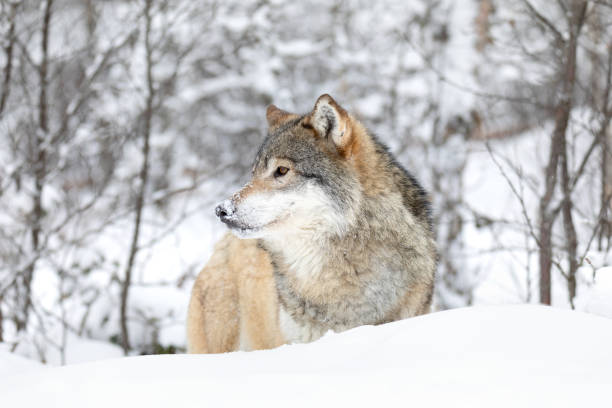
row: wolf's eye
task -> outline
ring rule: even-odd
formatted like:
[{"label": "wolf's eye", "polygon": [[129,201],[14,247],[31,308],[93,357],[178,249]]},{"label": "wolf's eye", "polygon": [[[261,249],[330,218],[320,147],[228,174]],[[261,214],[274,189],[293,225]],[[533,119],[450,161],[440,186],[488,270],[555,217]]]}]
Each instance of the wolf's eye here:
[{"label": "wolf's eye", "polygon": [[283,166],[279,166],[276,170],[274,174],[275,179],[277,177],[279,177],[284,176],[289,170],[289,168]]}]

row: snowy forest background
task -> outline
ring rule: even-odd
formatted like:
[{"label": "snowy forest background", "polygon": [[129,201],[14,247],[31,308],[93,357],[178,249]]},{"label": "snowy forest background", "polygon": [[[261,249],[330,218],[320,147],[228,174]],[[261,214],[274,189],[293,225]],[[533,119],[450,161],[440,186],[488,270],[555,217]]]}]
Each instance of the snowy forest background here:
[{"label": "snowy forest background", "polygon": [[117,355],[182,352],[185,346],[184,323],[191,284],[225,229],[214,217],[213,206],[246,181],[255,151],[265,134],[265,107],[271,103],[289,111],[308,112],[320,94],[329,93],[377,134],[432,195],[440,258],[434,308],[440,310],[476,304],[539,303],[611,315],[610,294],[597,284],[608,278],[612,234],[611,82],[612,78],[612,2],[569,0],[418,0],[404,1],[166,0],[0,0],[0,347],[54,365]]}]

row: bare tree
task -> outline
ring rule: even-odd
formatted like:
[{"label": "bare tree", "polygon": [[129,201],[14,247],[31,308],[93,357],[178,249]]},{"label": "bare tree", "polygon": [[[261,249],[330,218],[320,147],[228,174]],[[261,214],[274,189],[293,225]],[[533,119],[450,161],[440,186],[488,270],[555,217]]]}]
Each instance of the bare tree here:
[{"label": "bare tree", "polygon": [[610,218],[610,208],[612,197],[612,161],[610,157],[612,153],[610,139],[612,135],[609,134],[610,124],[612,117],[611,95],[612,83],[612,42],[607,43],[608,55],[607,62],[604,66],[603,72],[605,76],[605,85],[601,100],[599,101],[601,117],[597,138],[601,150],[600,159],[600,192],[599,215],[600,213],[598,240],[598,246],[599,250],[610,251],[610,242],[612,235],[612,221]]},{"label": "bare tree", "polygon": [[[522,16],[525,24],[537,28],[542,35],[537,38],[547,45],[536,52],[530,50],[530,37],[519,23],[513,25],[514,44],[525,62],[551,73],[545,80],[547,90],[527,81],[515,84],[515,95],[497,96],[508,117],[525,130],[537,123],[551,122],[552,127],[545,166],[538,178],[543,186],[542,192],[533,187],[531,193],[537,194],[537,215],[531,215],[531,209],[527,207],[524,190],[516,185],[525,175],[509,161],[503,165],[514,173],[513,177],[504,176],[521,205],[526,229],[538,249],[539,277],[539,301],[544,304],[552,304],[553,271],[557,273],[565,280],[569,303],[572,307],[577,291],[577,272],[585,261],[593,240],[605,230],[609,197],[605,192],[605,185],[607,157],[605,135],[610,118],[608,110],[609,98],[609,54],[600,44],[609,41],[609,32],[599,31],[596,44],[585,38],[585,27],[592,32],[596,20],[610,10],[602,5],[582,0],[559,1],[553,6],[523,0]],[[590,230],[578,229],[575,218],[588,216],[577,202],[577,191],[585,175],[593,171],[592,158],[597,150],[601,151],[600,173],[601,177],[600,210],[591,223]],[[585,109],[595,115],[597,124],[590,129],[574,130],[579,124],[572,117],[579,109]],[[606,73],[586,80],[589,69]],[[577,137],[588,145],[583,149],[576,149],[575,142]],[[582,54],[590,55],[591,66],[578,56]],[[531,111],[524,110],[524,105],[531,106]],[[492,94],[488,99],[497,99]]]},{"label": "bare tree", "polygon": [[8,5],[8,12],[6,12],[8,20],[9,27],[6,40],[6,44],[4,48],[5,57],[6,61],[3,70],[2,90],[0,94],[0,118],[6,106],[6,104],[10,93],[13,58],[13,52],[15,44],[15,30],[17,9],[19,5],[18,3],[12,3]]},{"label": "bare tree", "polygon": [[43,21],[41,29],[41,60],[37,67],[39,79],[38,114],[38,129],[34,130],[32,149],[32,157],[31,168],[33,169],[34,181],[33,207],[29,217],[32,252],[34,257],[23,273],[22,279],[23,291],[21,300],[22,304],[20,314],[16,316],[16,326],[18,331],[25,329],[28,319],[31,302],[31,287],[39,251],[41,250],[40,240],[44,211],[42,205],[42,194],[47,173],[47,143],[49,136],[47,91],[48,85],[49,51],[49,34],[53,4],[53,0],[46,0],[43,11]]},{"label": "bare tree", "polygon": [[572,0],[566,22],[570,39],[563,39],[557,28],[527,3],[535,19],[545,22],[547,26],[564,45],[563,50],[564,55],[561,61],[563,69],[561,78],[559,98],[554,115],[555,125],[551,140],[549,157],[544,178],[546,183],[545,191],[540,201],[540,207],[539,214],[540,218],[539,233],[540,257],[540,303],[551,304],[552,235],[552,230],[555,218],[559,210],[551,208],[553,193],[558,181],[557,172],[561,173],[561,185],[563,192],[563,200],[561,208],[563,212],[563,222],[566,235],[567,255],[570,266],[567,274],[571,300],[575,295],[575,276],[577,268],[576,251],[577,244],[572,212],[572,203],[568,165],[567,140],[567,128],[571,110],[573,105],[577,66],[576,57],[579,37],[583,26],[588,2]]},{"label": "bare tree", "polygon": [[152,72],[153,66],[151,36],[152,6],[152,0],[145,0],[144,7],[144,20],[145,30],[144,37],[146,61],[146,81],[147,89],[145,105],[145,109],[143,113],[142,148],[142,163],[139,175],[139,189],[136,196],[134,216],[134,224],[132,237],[122,286],[120,306],[120,319],[122,339],[122,345],[125,355],[130,349],[129,336],[127,320],[127,306],[130,286],[132,282],[132,272],[135,258],[138,251],[142,214],[144,206],[145,193],[149,176],[149,159],[150,149],[151,127],[153,116],[153,105],[155,96],[154,83]]},{"label": "bare tree", "polygon": [[[90,267],[73,262],[70,253],[82,248],[86,251],[88,238],[94,232],[84,227],[99,223],[94,229],[104,228],[109,215],[117,206],[117,198],[107,200],[102,198],[110,182],[118,147],[113,144],[116,134],[93,108],[92,100],[100,96],[99,82],[104,79],[113,64],[118,51],[130,42],[131,34],[106,42],[103,47],[89,54],[72,49],[72,58],[57,57],[57,47],[51,45],[60,38],[51,35],[55,30],[55,15],[65,13],[64,3],[51,0],[43,3],[41,18],[33,18],[39,11],[33,4],[20,3],[13,11],[12,28],[20,21],[30,21],[19,33],[10,29],[11,58],[18,61],[10,77],[11,98],[5,97],[5,115],[0,116],[3,142],[9,154],[0,170],[0,206],[4,215],[0,228],[0,255],[2,259],[0,290],[0,313],[13,321],[18,337],[11,342],[16,348],[21,340],[34,339],[25,332],[33,314],[38,317],[31,323],[43,330],[41,322],[56,314],[34,300],[32,286],[41,263],[57,271],[58,277],[80,273]],[[83,283],[69,292],[61,289],[58,294],[58,308],[70,297],[80,298],[80,290],[89,286],[84,278]],[[75,136],[91,129],[95,138],[80,140]],[[84,161],[84,148],[91,152],[98,148],[99,155]],[[24,207],[14,205],[15,198],[23,197]],[[8,95],[8,88],[4,87],[2,95]],[[44,200],[51,195],[53,201]],[[63,264],[71,262],[70,268]]]}]

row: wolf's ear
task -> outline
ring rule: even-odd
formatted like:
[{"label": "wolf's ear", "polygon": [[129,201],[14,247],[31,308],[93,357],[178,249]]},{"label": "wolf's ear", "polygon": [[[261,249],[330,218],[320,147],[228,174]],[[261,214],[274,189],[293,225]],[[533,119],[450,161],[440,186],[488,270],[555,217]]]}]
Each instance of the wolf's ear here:
[{"label": "wolf's ear", "polygon": [[270,130],[278,127],[289,120],[293,118],[297,117],[297,115],[287,112],[279,108],[272,104],[273,105],[269,105],[266,111],[266,117]]},{"label": "wolf's ear", "polygon": [[351,120],[349,114],[339,105],[335,101],[330,95],[324,94],[317,99],[312,113],[307,116],[306,123],[310,124],[316,131],[320,137],[326,138],[332,141],[341,153],[348,152],[352,137]]}]

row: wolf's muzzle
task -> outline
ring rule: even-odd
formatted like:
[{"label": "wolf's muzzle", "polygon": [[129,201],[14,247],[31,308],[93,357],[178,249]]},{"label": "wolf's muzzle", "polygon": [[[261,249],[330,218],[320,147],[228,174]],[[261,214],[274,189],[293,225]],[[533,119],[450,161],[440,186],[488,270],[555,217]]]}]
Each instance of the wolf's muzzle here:
[{"label": "wolf's muzzle", "polygon": [[215,208],[215,214],[219,217],[221,221],[227,224],[231,224],[232,220],[231,219],[235,212],[235,208],[233,204],[230,200],[226,200],[220,204]]}]

